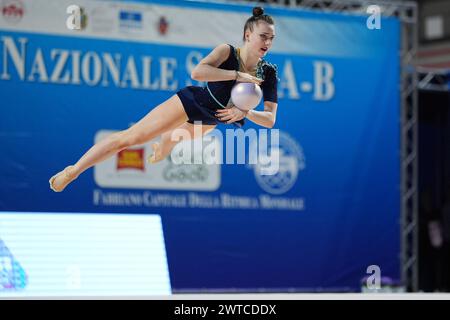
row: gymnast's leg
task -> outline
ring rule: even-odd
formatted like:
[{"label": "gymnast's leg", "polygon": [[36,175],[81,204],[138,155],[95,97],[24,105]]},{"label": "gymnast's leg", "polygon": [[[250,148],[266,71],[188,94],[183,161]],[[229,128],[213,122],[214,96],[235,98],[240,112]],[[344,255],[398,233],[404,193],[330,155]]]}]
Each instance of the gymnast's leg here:
[{"label": "gymnast's leg", "polygon": [[145,117],[128,129],[112,134],[100,141],[92,147],[73,165],[67,167],[62,171],[53,176],[49,181],[51,189],[56,192],[63,191],[65,187],[79,176],[82,172],[122,150],[134,145],[138,145],[146,142],[168,131],[178,127],[187,121],[188,119],[181,101],[177,95],[173,96],[149,112]]}]

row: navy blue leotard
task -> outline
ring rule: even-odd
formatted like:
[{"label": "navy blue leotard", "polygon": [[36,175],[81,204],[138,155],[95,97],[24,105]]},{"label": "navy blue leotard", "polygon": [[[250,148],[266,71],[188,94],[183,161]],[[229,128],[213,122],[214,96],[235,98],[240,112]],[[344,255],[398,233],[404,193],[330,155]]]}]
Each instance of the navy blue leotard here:
[{"label": "navy blue leotard", "polygon": [[[202,121],[202,124],[212,125],[217,124],[224,123],[215,117],[216,111],[229,105],[232,88],[236,82],[234,79],[227,81],[223,81],[207,82],[204,87],[196,86],[188,86],[178,91],[177,93],[189,118],[188,122],[193,123],[196,121]],[[277,102],[277,66],[270,63],[262,59],[257,63],[256,76],[264,80],[261,85],[264,101]],[[230,52],[228,57],[218,68],[229,70],[239,70],[239,58],[236,49],[229,44]],[[242,120],[232,123],[238,127],[242,127],[244,123],[244,118]]]}]

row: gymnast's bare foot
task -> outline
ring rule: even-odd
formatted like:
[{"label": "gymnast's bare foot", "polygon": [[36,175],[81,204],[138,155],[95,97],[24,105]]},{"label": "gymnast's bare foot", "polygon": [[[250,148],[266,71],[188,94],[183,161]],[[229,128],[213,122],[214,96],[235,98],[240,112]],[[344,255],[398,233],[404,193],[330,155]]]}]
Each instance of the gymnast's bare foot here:
[{"label": "gymnast's bare foot", "polygon": [[63,170],[58,173],[52,177],[51,177],[49,181],[50,187],[53,191],[58,192],[59,192],[63,191],[68,184],[77,178],[77,177],[74,172],[74,166],[68,166]]},{"label": "gymnast's bare foot", "polygon": [[162,155],[162,149],[160,143],[153,143],[152,145],[153,153],[152,155],[148,157],[148,162],[152,164],[154,164],[161,161],[164,157]]}]

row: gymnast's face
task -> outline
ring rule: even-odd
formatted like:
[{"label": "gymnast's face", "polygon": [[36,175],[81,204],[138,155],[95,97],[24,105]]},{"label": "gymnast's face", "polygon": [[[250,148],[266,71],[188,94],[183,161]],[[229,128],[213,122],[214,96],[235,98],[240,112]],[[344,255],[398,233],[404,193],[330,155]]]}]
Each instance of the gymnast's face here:
[{"label": "gymnast's face", "polygon": [[274,25],[269,24],[264,21],[260,21],[253,26],[253,31],[247,30],[245,35],[246,37],[246,45],[249,47],[250,51],[256,54],[261,57],[265,56],[271,47],[275,36],[275,32]]}]

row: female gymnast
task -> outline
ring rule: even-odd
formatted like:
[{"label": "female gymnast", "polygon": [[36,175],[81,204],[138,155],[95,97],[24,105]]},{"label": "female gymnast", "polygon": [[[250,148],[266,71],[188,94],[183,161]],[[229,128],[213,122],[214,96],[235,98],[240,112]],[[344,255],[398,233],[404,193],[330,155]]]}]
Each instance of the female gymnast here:
[{"label": "female gymnast", "polygon": [[[275,34],[273,17],[265,14],[261,7],[254,7],[252,16],[245,22],[243,38],[244,43],[240,49],[227,44],[222,44],[213,49],[193,70],[191,74],[192,79],[207,83],[204,87],[196,86],[189,86],[182,89],[152,110],[138,122],[129,128],[110,135],[93,146],[73,165],[69,166],[49,179],[50,187],[54,192],[60,192],[83,172],[94,165],[131,146],[145,143],[161,135],[160,142],[152,145],[153,153],[149,160],[152,164],[164,159],[178,142],[171,139],[174,129],[182,129],[187,130],[193,138],[194,123],[201,122],[201,134],[206,134],[214,129],[216,125],[221,123],[232,124],[240,128],[244,123],[244,118],[267,128],[272,128],[275,122],[277,106],[277,68],[263,59],[271,47]],[[259,84],[263,92],[264,106],[264,111],[242,111],[234,106],[230,102],[231,89],[236,82],[249,82]]]}]

